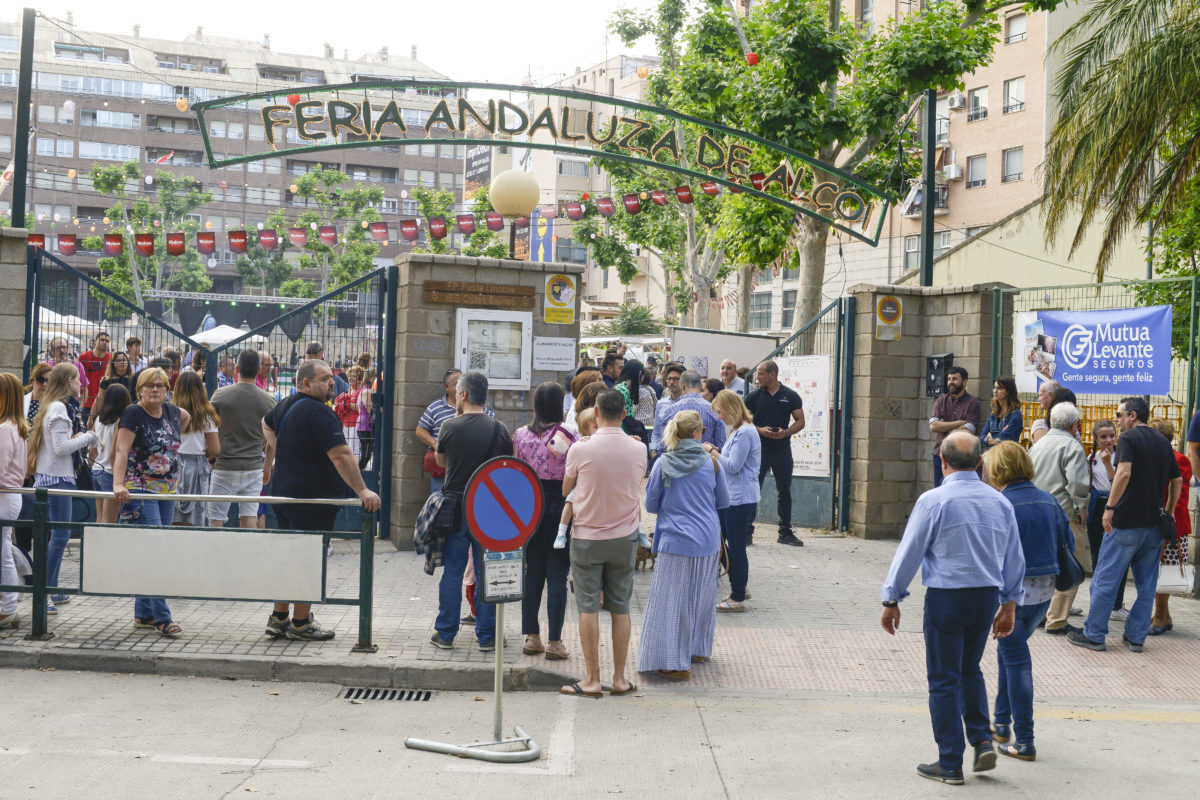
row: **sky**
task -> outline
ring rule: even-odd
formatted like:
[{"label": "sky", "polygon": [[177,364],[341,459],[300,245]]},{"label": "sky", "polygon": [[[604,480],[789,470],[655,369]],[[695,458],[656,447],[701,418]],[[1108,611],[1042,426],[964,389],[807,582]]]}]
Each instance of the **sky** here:
[{"label": "sky", "polygon": [[[418,47],[418,60],[451,78],[460,80],[519,83],[531,75],[534,85],[543,85],[622,52],[644,55],[653,53],[653,41],[646,37],[632,50],[626,50],[617,38],[606,32],[609,19],[618,7],[636,5],[628,0],[601,2],[539,3],[523,5],[481,0],[442,0],[438,2],[343,0],[334,3],[303,0],[271,4],[242,0],[210,0],[196,5],[145,0],[117,0],[108,4],[87,0],[43,0],[34,6],[45,15],[63,20],[70,9],[78,28],[130,36],[134,24],[141,24],[141,36],[180,40],[202,25],[207,35],[256,40],[269,32],[274,52],[320,55],[327,41],[339,56],[348,48],[351,58],[388,46],[390,53],[408,55],[412,44]],[[19,21],[22,3],[0,0],[0,13],[6,21]]]}]

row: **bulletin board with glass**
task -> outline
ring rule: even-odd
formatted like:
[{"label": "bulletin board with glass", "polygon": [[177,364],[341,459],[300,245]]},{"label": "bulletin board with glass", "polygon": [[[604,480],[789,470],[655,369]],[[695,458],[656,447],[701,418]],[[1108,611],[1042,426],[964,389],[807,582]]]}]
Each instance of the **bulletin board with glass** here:
[{"label": "bulletin board with glass", "polygon": [[490,388],[526,390],[530,388],[531,374],[533,316],[531,312],[498,311],[482,309],[460,309],[456,313],[456,341],[455,366],[464,372],[477,370],[487,376]]}]

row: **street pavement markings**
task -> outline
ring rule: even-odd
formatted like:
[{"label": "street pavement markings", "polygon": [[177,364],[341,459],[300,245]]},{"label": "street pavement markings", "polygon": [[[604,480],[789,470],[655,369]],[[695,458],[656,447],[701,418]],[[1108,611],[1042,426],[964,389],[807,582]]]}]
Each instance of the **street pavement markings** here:
[{"label": "street pavement markings", "polygon": [[[155,763],[188,764],[257,767],[261,769],[309,769],[315,766],[313,762],[305,760],[290,760],[243,758],[167,753],[151,754],[135,751],[124,751],[104,749],[48,749],[40,746],[35,753],[40,756],[52,756],[126,758],[149,761]],[[0,748],[0,755],[24,756],[33,753],[33,749],[14,747]]]},{"label": "street pavement markings", "polygon": [[559,712],[550,735],[548,746],[544,748],[545,756],[542,760],[543,766],[516,766],[483,762],[451,763],[446,766],[446,772],[465,773],[493,773],[556,776],[563,775],[574,776],[575,762],[574,755],[576,710],[580,704],[579,700],[564,696],[557,699]]}]

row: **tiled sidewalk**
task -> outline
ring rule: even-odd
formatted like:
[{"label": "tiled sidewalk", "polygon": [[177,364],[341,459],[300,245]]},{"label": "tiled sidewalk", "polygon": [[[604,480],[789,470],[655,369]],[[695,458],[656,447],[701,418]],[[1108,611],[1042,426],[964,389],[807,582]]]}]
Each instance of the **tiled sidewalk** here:
[{"label": "tiled sidewalk", "polygon": [[[438,650],[428,641],[436,611],[437,578],[422,573],[423,558],[379,542],[376,553],[374,638],[377,654],[350,654],[358,630],[355,607],[325,605],[316,612],[322,625],[337,630],[337,639],[324,643],[278,642],[262,635],[269,608],[266,604],[175,600],[170,605],[184,633],[174,640],[131,628],[132,601],[126,598],[76,597],[50,623],[56,637],[47,642],[28,642],[30,600],[21,600],[22,630],[0,641],[0,665],[31,666],[263,677],[334,682],[486,689],[491,685],[493,654],[480,652],[469,629],[461,632],[453,651]],[[765,542],[750,549],[750,589],[753,596],[744,614],[719,614],[713,662],[694,668],[692,686],[920,694],[925,689],[924,652],[920,631],[921,586],[914,582],[913,596],[904,603],[900,634],[890,638],[879,627],[878,591],[896,544],[800,532],[808,546],[799,549]],[[1119,645],[1121,624],[1113,624],[1108,652],[1095,654],[1039,632],[1031,641],[1037,691],[1044,696],[1149,699],[1200,699],[1200,684],[1178,678],[1200,670],[1200,603],[1187,598],[1172,599],[1173,633],[1150,641],[1143,655],[1132,654]],[[513,685],[546,688],[564,677],[583,674],[573,602],[569,604],[564,640],[572,655],[568,662],[521,655],[520,604],[506,606],[506,660]],[[339,541],[327,567],[329,595],[351,597],[357,592],[357,544]],[[637,639],[653,572],[637,573],[635,585],[631,663],[636,663]],[[73,545],[63,564],[64,583],[77,582],[79,550]],[[994,685],[995,656],[991,645],[984,662],[990,685]],[[1076,603],[1087,609],[1086,582]],[[602,640],[601,664],[612,657]],[[645,683],[657,683],[657,676],[644,675]]]}]

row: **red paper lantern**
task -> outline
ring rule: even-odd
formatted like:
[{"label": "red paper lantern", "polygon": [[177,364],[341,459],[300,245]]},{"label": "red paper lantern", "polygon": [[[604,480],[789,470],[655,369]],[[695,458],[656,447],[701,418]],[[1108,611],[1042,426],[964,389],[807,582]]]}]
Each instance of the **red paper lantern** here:
[{"label": "red paper lantern", "polygon": [[383,222],[373,222],[369,225],[372,240],[382,242],[387,242],[389,238],[389,231],[387,223]]},{"label": "red paper lantern", "polygon": [[300,227],[289,227],[289,240],[294,246],[301,247],[305,246],[307,243],[307,233],[305,229]]},{"label": "red paper lantern", "polygon": [[468,213],[458,214],[456,219],[458,232],[467,235],[473,234],[476,229],[476,224],[475,215]]},{"label": "red paper lantern", "polygon": [[720,193],[720,189],[719,185],[711,181],[706,181],[701,183],[701,188],[704,193],[709,196],[716,196]]},{"label": "red paper lantern", "polygon": [[418,241],[419,231],[417,220],[413,219],[406,219],[399,222],[399,230],[402,237],[405,241],[410,242]]},{"label": "red paper lantern", "polygon": [[429,217],[427,222],[431,238],[439,240],[445,237],[447,233],[447,225],[446,220],[443,216]]},{"label": "red paper lantern", "polygon": [[299,103],[301,98],[299,94],[289,94],[287,98],[288,105],[294,106]]},{"label": "red paper lantern", "polygon": [[622,199],[626,212],[632,215],[639,213],[641,209],[641,199],[638,194],[631,193],[623,195]]},{"label": "red paper lantern", "polygon": [[759,62],[759,57],[757,53],[751,52],[745,55],[745,58],[749,66],[756,66]]},{"label": "red paper lantern", "polygon": [[587,192],[583,192],[581,195],[581,201],[586,201],[590,198],[590,194]]},{"label": "red paper lantern", "polygon": [[278,244],[278,237],[277,232],[273,229],[264,229],[257,232],[257,242],[259,246],[266,250],[271,251],[275,250]]},{"label": "red paper lantern", "polygon": [[666,206],[668,202],[668,198],[665,190],[657,189],[659,190],[651,190],[650,195],[651,199],[654,204],[660,206]]},{"label": "red paper lantern", "polygon": [[675,188],[674,192],[678,201],[685,204],[692,203],[694,198],[692,191],[688,185],[682,185]]},{"label": "red paper lantern", "polygon": [[489,211],[485,213],[485,219],[487,227],[490,231],[499,231],[503,229],[504,225],[503,217],[497,212],[493,211]]},{"label": "red paper lantern", "polygon": [[577,221],[582,219],[584,215],[582,204],[577,202],[571,202],[569,201],[564,204],[565,211],[569,219],[573,221]]}]

